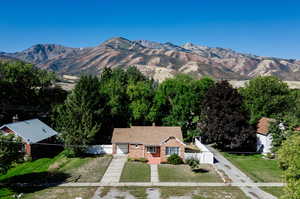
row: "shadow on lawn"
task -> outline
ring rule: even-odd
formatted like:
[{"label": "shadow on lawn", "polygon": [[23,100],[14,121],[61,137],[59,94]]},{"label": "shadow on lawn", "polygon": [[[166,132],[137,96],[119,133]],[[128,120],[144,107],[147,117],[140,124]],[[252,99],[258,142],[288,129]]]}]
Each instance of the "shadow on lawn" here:
[{"label": "shadow on lawn", "polygon": [[199,168],[197,169],[193,169],[193,172],[198,173],[208,173],[209,171],[210,170]]},{"label": "shadow on lawn", "polygon": [[4,180],[0,182],[0,186],[3,187],[10,189],[17,193],[30,193],[41,190],[47,187],[52,187],[62,183],[66,181],[70,176],[68,174],[60,172],[40,172],[38,173],[33,173],[15,176],[12,177]]}]

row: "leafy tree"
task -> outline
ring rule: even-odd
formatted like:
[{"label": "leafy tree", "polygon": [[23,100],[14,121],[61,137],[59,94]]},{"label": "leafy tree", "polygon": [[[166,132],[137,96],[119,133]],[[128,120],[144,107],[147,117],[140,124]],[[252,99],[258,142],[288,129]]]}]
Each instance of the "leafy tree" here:
[{"label": "leafy tree", "polygon": [[146,125],[152,123],[150,122],[149,113],[152,105],[154,94],[154,89],[152,85],[152,81],[140,81],[136,83],[129,83],[128,87],[127,88],[127,92],[130,102],[130,103],[129,107],[131,112],[132,118],[132,123],[135,125]]},{"label": "leafy tree", "polygon": [[106,67],[102,72],[100,77],[101,87],[101,91],[108,96],[108,105],[110,108],[110,112],[106,122],[107,132],[111,132],[114,127],[128,127],[132,121],[135,124],[142,125],[148,123],[147,115],[149,107],[151,106],[151,102],[153,93],[152,82],[147,79],[136,67],[128,67],[128,69],[124,70],[120,68],[111,69]]},{"label": "leafy tree", "polygon": [[56,128],[61,132],[61,136],[70,155],[77,156],[81,155],[85,150],[87,145],[92,143],[96,140],[101,143],[101,140],[96,139],[97,135],[100,139],[102,123],[105,117],[107,110],[107,105],[106,107],[107,100],[105,95],[100,92],[100,85],[99,81],[96,77],[86,76],[82,76],[72,92],[67,98],[64,104],[56,107],[54,116],[56,123]]},{"label": "leafy tree", "polygon": [[200,80],[194,80],[191,76],[185,75],[178,75],[173,78],[165,80],[164,82],[160,84],[155,94],[154,100],[154,104],[149,115],[152,120],[159,124],[166,125],[178,125],[182,127],[185,134],[189,129],[195,129],[197,122],[198,122],[201,110],[201,103],[208,88],[214,84],[213,80],[209,78],[204,78]]},{"label": "leafy tree", "polygon": [[126,92],[127,90],[128,80],[127,75],[125,71],[119,68],[113,70],[109,69],[105,69],[100,78],[100,88],[101,92],[105,94],[108,98],[107,104],[110,108],[109,118],[107,118],[107,125],[112,129],[115,127],[125,127],[129,126],[130,116],[129,104],[129,100],[128,96]]},{"label": "leafy tree", "polygon": [[286,141],[284,141],[281,148],[279,149],[278,154],[279,163],[281,168],[285,170],[285,177],[287,184],[285,188],[285,195],[281,198],[288,199],[299,199],[300,197],[300,135],[298,134],[294,134],[294,135],[289,137]]},{"label": "leafy tree", "polygon": [[214,87],[209,88],[204,99],[203,104],[202,120],[200,126],[203,133],[203,139],[210,143],[215,142],[218,148],[231,151],[235,150],[244,151],[250,151],[255,150],[256,144],[256,134],[255,130],[252,126],[248,124],[248,117],[247,112],[244,111],[242,107],[243,103],[242,98],[236,89],[232,88],[232,86],[226,81],[220,81]]},{"label": "leafy tree", "polygon": [[262,117],[269,117],[273,118],[279,115],[281,116],[288,111],[294,106],[294,101],[290,94],[290,91],[287,84],[282,81],[276,77],[272,76],[268,76],[266,77],[257,77],[251,80],[246,84],[245,88],[241,88],[240,92],[244,99],[244,104],[246,109],[250,114],[250,123],[255,124]]},{"label": "leafy tree", "polygon": [[[55,74],[35,67],[31,64],[29,64],[22,62],[17,62],[14,61],[10,62],[1,62],[0,65],[0,123],[4,123],[11,122],[11,118],[18,113],[19,118],[23,119],[27,119],[35,117],[47,116],[51,110],[52,104],[56,103],[60,103],[66,98],[66,93],[61,90],[63,89],[55,88],[49,88],[56,79]],[[52,99],[53,95],[56,95],[60,93],[62,94],[60,98]],[[52,92],[46,92],[44,91],[51,91]]]},{"label": "leafy tree", "polygon": [[54,73],[39,69],[30,64],[18,61],[14,61],[10,62],[0,62],[0,76],[2,80],[10,83],[18,85],[21,87],[25,88],[46,87],[51,85],[56,78],[56,77]]},{"label": "leafy tree", "polygon": [[21,148],[21,143],[20,139],[17,138],[12,134],[8,135],[0,135],[0,174],[4,174],[10,168],[11,164],[21,158],[22,154],[19,152],[20,146]]}]

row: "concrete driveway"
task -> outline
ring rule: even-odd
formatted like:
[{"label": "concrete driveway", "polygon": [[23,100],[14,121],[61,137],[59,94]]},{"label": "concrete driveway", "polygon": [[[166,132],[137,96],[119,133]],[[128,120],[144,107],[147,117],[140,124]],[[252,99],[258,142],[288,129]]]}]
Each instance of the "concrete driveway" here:
[{"label": "concrete driveway", "polygon": [[[215,149],[209,146],[207,146],[208,149],[213,153],[214,153],[215,158],[217,161],[217,163],[215,163],[215,167],[219,170],[224,171],[232,181],[234,183],[255,183],[249,177],[236,167],[229,161],[220,153]],[[256,186],[241,186],[240,188],[246,195],[252,199],[274,199],[278,198],[270,194],[265,192],[258,187]]]},{"label": "concrete driveway", "polygon": [[109,166],[101,180],[101,183],[118,183],[120,179],[122,172],[124,166],[126,161],[127,161],[127,156],[125,155],[114,155],[112,160]]}]

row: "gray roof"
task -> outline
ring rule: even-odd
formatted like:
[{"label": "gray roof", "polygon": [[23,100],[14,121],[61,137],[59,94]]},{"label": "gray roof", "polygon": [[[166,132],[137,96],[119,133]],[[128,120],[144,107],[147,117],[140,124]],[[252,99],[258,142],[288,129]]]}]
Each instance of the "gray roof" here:
[{"label": "gray roof", "polygon": [[20,137],[27,143],[36,143],[43,140],[58,134],[57,132],[47,125],[39,120],[40,119],[31,119],[33,120],[29,120],[6,124],[0,127],[1,130],[5,127],[6,127],[13,131],[16,135]]}]

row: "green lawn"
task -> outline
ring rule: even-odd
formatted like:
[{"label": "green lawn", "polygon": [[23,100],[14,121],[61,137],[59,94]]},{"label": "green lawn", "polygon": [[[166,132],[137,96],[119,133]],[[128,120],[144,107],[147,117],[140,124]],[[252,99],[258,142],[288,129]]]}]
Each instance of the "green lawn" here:
[{"label": "green lawn", "polygon": [[66,199],[70,198],[71,199],[75,199],[76,197],[80,197],[83,199],[91,199],[95,192],[97,188],[93,187],[94,188],[81,188],[79,187],[73,188],[67,187],[69,188],[49,188],[33,193],[27,194],[21,199]]},{"label": "green lawn", "polygon": [[221,178],[218,175],[213,168],[209,165],[201,165],[201,169],[197,170],[197,172],[192,171],[191,168],[187,165],[178,165],[162,164],[158,166],[159,178],[161,182],[222,182]]},{"label": "green lawn", "polygon": [[225,153],[221,153],[236,166],[249,176],[250,178],[256,182],[282,182],[283,180],[283,172],[279,167],[277,161],[275,160],[264,159],[262,155],[258,154],[252,155],[240,155]]},{"label": "green lawn", "polygon": [[0,183],[6,184],[6,188],[0,188],[0,198],[5,197],[10,199],[12,194],[20,192],[31,193],[31,192],[40,191],[37,189],[18,189],[9,187],[9,184],[16,183],[28,183],[39,184],[57,182],[99,182],[104,174],[112,158],[111,156],[96,157],[74,158],[67,158],[62,151],[62,153],[53,158],[45,158],[39,159],[34,161],[17,164],[12,168],[4,175],[0,176]]},{"label": "green lawn", "polygon": [[123,169],[121,177],[120,182],[150,182],[150,176],[151,174],[150,167],[148,164],[139,162],[126,162],[126,163]]},{"label": "green lawn", "polygon": [[281,196],[284,194],[284,187],[260,187],[260,188],[269,193],[279,198]]}]

